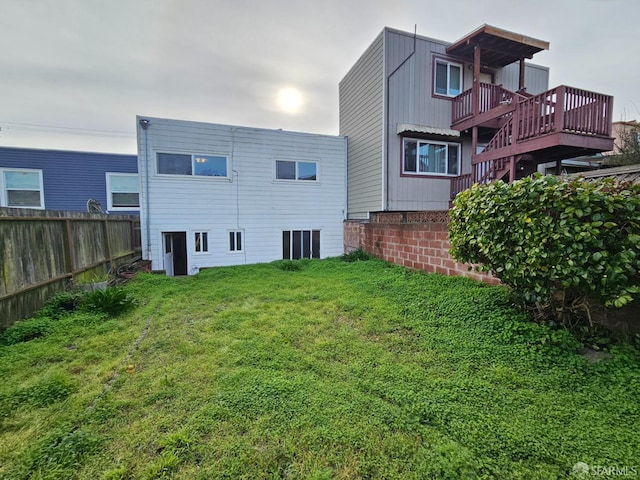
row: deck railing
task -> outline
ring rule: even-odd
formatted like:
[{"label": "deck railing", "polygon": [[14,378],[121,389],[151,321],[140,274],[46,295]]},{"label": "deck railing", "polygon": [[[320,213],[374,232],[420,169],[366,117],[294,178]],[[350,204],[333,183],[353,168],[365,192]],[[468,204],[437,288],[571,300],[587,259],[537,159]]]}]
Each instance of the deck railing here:
[{"label": "deck railing", "polygon": [[592,135],[611,136],[611,114],[613,98],[609,96],[565,86],[561,86],[522,101],[518,105],[514,114],[518,121],[517,141],[522,141],[550,133],[567,132],[585,135]]},{"label": "deck railing", "polygon": [[[479,94],[480,94],[479,105],[479,113],[484,113],[505,103],[510,103],[518,99],[526,97],[510,91],[499,85],[480,83]],[[473,110],[472,89],[469,89],[459,95],[452,100],[452,123],[454,124],[462,120],[473,116]]]}]

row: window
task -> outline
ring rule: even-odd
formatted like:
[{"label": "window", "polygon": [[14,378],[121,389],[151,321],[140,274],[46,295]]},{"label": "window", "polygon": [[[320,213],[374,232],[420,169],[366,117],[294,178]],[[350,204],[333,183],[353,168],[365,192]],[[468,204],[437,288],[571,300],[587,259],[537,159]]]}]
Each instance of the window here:
[{"label": "window", "polygon": [[283,180],[292,180],[315,181],[317,180],[317,162],[291,161],[280,161],[279,159],[276,163],[276,179]]},{"label": "window", "polygon": [[243,252],[242,237],[242,231],[229,231],[229,252]]},{"label": "window", "polygon": [[139,210],[139,176],[136,174],[112,173],[106,172],[107,194],[107,206],[108,210]]},{"label": "window", "polygon": [[292,230],[292,231],[282,231],[283,243],[283,259],[292,260],[303,258],[320,258],[320,230]]},{"label": "window", "polygon": [[432,175],[459,175],[460,168],[459,164],[460,160],[460,145],[456,143],[449,143],[408,139],[404,139],[403,146],[403,173],[409,174]]},{"label": "window", "polygon": [[463,68],[461,64],[454,63],[439,59],[435,59],[434,86],[434,94],[453,97],[459,95],[462,91],[462,74]]},{"label": "window", "polygon": [[203,176],[212,177],[228,177],[227,157],[220,155],[213,155],[157,153],[157,168],[158,174],[175,175]]},{"label": "window", "polygon": [[208,253],[208,232],[195,232],[195,253]]},{"label": "window", "polygon": [[0,187],[2,190],[2,197],[0,202],[3,206],[10,207],[44,209],[44,199],[42,170],[14,169],[0,170]]}]

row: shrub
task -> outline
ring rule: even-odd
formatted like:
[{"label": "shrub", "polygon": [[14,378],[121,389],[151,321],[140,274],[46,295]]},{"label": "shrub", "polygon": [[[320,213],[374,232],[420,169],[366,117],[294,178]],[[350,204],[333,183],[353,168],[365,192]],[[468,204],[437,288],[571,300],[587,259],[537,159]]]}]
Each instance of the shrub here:
[{"label": "shrub", "polygon": [[277,268],[284,271],[299,271],[303,268],[299,261],[287,260],[280,260],[272,263]]},{"label": "shrub", "polygon": [[95,312],[102,312],[110,316],[116,316],[124,312],[133,307],[136,303],[135,299],[126,292],[123,288],[117,287],[112,287],[104,290],[96,290],[88,293],[84,298],[82,304],[82,308]]},{"label": "shrub", "polygon": [[449,228],[452,256],[458,261],[476,264],[479,271],[490,271],[513,290],[516,295],[537,313],[538,318],[553,317],[567,326],[583,313],[590,318],[593,305],[620,307],[632,301],[640,291],[640,185],[607,181],[591,183],[579,178],[564,180],[551,176],[538,176],[506,184],[500,181],[487,185],[476,185],[458,195],[454,201]]}]

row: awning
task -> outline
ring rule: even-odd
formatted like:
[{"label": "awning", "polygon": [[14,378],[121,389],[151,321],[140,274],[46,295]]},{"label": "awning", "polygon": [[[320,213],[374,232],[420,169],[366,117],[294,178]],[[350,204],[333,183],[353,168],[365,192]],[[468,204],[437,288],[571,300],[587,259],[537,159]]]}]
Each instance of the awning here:
[{"label": "awning", "polygon": [[449,137],[460,137],[460,133],[459,131],[446,128],[442,128],[429,126],[409,124],[398,124],[397,129],[397,134],[412,133],[416,133]]}]

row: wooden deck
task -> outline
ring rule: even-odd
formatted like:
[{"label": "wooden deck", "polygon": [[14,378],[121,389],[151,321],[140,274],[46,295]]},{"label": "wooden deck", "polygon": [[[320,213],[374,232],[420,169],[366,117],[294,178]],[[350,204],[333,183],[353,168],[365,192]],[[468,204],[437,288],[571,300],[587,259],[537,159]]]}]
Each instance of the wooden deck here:
[{"label": "wooden deck", "polygon": [[522,159],[539,163],[613,150],[613,140],[611,136],[613,97],[566,86],[560,86],[538,95],[533,96],[511,92],[498,85],[480,84],[477,114],[473,114],[472,90],[465,91],[452,101],[452,128],[460,131],[479,126],[495,129],[494,136],[481,153],[472,156],[473,174],[452,179],[451,189],[452,195],[475,183],[485,183],[499,179],[509,173],[509,180],[515,179],[515,167]]}]

